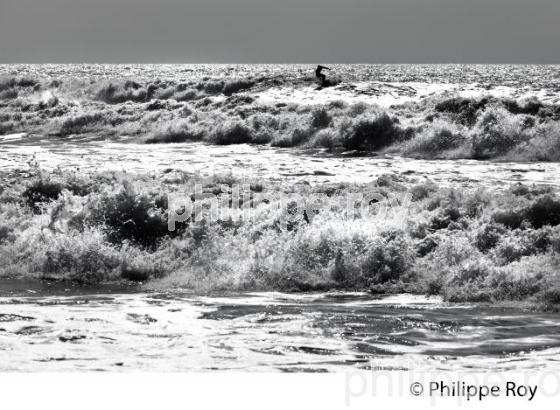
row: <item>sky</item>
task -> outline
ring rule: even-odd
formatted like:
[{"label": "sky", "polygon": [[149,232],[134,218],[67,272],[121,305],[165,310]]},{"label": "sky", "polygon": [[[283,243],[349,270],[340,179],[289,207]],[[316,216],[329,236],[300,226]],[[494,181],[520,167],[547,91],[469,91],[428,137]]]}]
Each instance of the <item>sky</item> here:
[{"label": "sky", "polygon": [[0,63],[250,63],[560,63],[560,0],[190,0],[0,0]]}]

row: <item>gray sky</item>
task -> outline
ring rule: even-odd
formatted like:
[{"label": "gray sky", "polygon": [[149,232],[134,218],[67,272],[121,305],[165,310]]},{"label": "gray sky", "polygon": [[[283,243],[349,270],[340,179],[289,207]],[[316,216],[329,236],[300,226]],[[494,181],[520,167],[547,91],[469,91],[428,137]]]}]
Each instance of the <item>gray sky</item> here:
[{"label": "gray sky", "polygon": [[39,62],[246,62],[279,63],[301,62],[428,63],[455,62],[478,63],[560,63],[560,0],[137,0],[0,0],[0,63]]}]

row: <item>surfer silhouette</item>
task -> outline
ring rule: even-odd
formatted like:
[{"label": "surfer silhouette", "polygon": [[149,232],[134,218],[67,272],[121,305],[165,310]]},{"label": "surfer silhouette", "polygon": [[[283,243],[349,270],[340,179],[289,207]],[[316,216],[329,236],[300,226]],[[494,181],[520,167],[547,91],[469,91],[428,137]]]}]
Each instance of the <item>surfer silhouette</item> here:
[{"label": "surfer silhouette", "polygon": [[322,70],[330,70],[329,68],[321,65],[318,65],[315,72],[316,76],[321,82],[321,86],[324,86],[326,82],[326,75],[322,73]]}]

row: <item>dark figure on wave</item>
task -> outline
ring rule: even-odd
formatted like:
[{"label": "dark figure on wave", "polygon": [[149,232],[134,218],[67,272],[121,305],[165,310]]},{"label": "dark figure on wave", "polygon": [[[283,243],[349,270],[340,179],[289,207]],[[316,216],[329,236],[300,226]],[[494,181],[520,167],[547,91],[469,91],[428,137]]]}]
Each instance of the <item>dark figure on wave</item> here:
[{"label": "dark figure on wave", "polygon": [[329,68],[321,65],[318,65],[315,72],[316,77],[321,81],[321,85],[322,87],[327,85],[326,79],[326,75],[322,73],[322,70],[330,70]]}]

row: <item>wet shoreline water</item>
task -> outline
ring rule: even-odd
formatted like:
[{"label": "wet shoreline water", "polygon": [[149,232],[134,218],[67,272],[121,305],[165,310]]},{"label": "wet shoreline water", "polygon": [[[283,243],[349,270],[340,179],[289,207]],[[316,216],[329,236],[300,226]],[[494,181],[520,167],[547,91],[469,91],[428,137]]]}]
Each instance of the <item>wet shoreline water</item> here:
[{"label": "wet shoreline water", "polygon": [[331,293],[289,294],[270,292],[221,295],[197,295],[180,292],[125,292],[116,288],[98,288],[102,293],[67,288],[57,294],[41,291],[24,295],[19,290],[9,293],[5,285],[0,301],[0,369],[8,371],[57,371],[62,370],[99,371],[229,371],[334,372],[352,369],[421,370],[438,369],[482,371],[488,369],[560,369],[560,317],[554,314],[531,312],[496,306],[445,304],[438,298],[408,295],[376,297],[362,293]]}]

